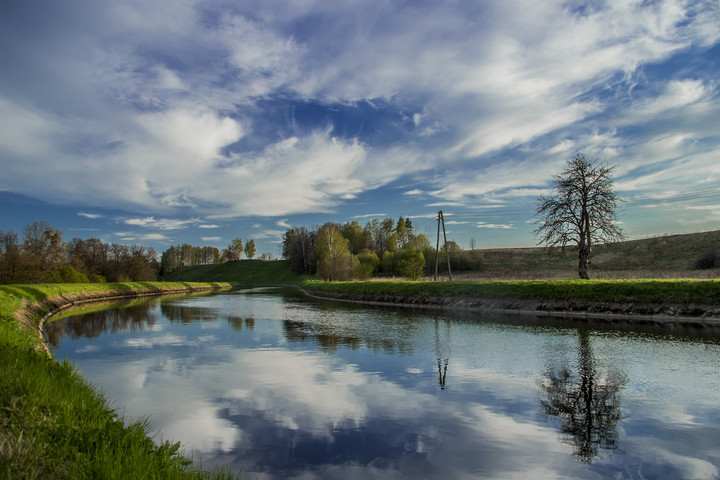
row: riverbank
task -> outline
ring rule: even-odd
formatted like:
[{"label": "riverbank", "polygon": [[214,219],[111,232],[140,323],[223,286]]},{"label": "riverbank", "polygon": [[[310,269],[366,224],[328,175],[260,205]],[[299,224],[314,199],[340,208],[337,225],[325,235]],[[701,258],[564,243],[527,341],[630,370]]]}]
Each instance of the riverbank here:
[{"label": "riverbank", "polygon": [[570,318],[592,319],[605,322],[649,323],[720,327],[720,280],[651,280],[481,281],[439,282],[381,281],[353,282],[323,282],[315,280],[305,280],[299,285],[307,294],[319,298],[377,305],[507,312]]},{"label": "riverbank", "polygon": [[96,386],[89,384],[69,362],[56,362],[47,354],[39,332],[44,321],[51,315],[73,305],[91,301],[229,288],[228,283],[205,283],[178,282],[166,283],[145,282],[141,283],[53,285],[0,285],[0,372],[0,474],[5,478],[46,478],[50,479],[81,478],[213,479],[236,478],[233,473],[226,470],[205,471],[193,469],[192,460],[185,455],[180,444],[163,441],[154,442],[150,422],[141,419],[125,425],[113,407]]}]

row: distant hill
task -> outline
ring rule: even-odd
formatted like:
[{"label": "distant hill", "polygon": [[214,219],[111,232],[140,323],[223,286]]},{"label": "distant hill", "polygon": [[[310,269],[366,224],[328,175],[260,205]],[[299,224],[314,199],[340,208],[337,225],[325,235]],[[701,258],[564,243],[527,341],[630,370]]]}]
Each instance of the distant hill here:
[{"label": "distant hill", "polygon": [[[590,277],[595,278],[717,278],[720,273],[720,231],[661,236],[595,246],[591,258]],[[572,279],[577,278],[577,254],[569,248],[565,256],[549,255],[544,248],[512,248],[510,249],[484,249],[484,268],[481,272],[464,275],[463,278],[504,279],[543,278]]]},{"label": "distant hill", "polygon": [[246,259],[216,264],[195,266],[171,272],[163,277],[162,281],[227,282],[241,284],[289,284],[296,283],[299,277],[292,274],[290,262],[285,260],[250,260]]},{"label": "distant hill", "polygon": [[[662,236],[628,241],[594,247],[591,261],[590,278],[720,278],[720,231],[698,233]],[[453,275],[457,279],[577,279],[577,256],[570,248],[565,256],[549,255],[544,248],[509,248],[505,249],[481,249],[484,255],[482,271]],[[299,278],[293,275],[288,261],[239,260],[220,264],[198,266],[172,272],[164,277],[164,281],[218,281],[247,284],[289,284],[298,282]]]}]

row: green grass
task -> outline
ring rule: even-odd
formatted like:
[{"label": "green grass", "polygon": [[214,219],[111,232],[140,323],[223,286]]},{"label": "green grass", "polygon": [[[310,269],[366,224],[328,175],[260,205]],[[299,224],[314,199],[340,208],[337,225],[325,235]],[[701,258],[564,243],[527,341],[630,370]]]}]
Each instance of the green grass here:
[{"label": "green grass", "polygon": [[235,478],[234,472],[224,469],[209,472],[192,468],[192,461],[182,452],[180,444],[163,441],[154,443],[152,430],[147,420],[141,420],[125,425],[99,390],[81,377],[73,365],[67,362],[58,363],[38,347],[41,341],[34,328],[24,328],[15,315],[35,302],[48,301],[44,306],[34,308],[30,323],[37,324],[37,315],[60,304],[62,297],[78,300],[84,296],[139,295],[206,287],[210,285],[190,284],[133,283],[129,284],[17,285],[0,287],[0,409],[0,477],[11,479],[41,478],[46,479],[123,479],[127,478],[168,479]]},{"label": "green grass", "polygon": [[283,260],[270,261],[258,260],[239,260],[218,264],[197,266],[171,272],[164,276],[163,280],[172,281],[218,282],[229,282],[235,284],[252,285],[275,284],[294,284],[298,283],[298,277],[292,274],[289,261]]},{"label": "green grass", "polygon": [[435,297],[467,297],[489,299],[514,299],[552,301],[581,300],[597,302],[633,302],[651,304],[679,304],[720,305],[720,280],[555,280],[420,282],[398,281],[335,282],[331,283],[313,280],[302,282],[302,288],[312,292],[329,292],[349,295],[382,295],[391,302],[395,296],[399,301],[405,297],[420,297],[419,304],[425,296],[429,303]]}]

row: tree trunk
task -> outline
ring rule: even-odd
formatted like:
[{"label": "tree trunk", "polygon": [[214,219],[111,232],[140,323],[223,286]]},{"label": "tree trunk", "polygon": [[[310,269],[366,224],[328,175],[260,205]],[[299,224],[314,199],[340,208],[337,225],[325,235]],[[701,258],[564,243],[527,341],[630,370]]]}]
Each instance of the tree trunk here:
[{"label": "tree trunk", "polygon": [[581,279],[589,279],[588,269],[589,267],[589,250],[581,248],[578,252],[579,261],[578,266],[578,274]]}]

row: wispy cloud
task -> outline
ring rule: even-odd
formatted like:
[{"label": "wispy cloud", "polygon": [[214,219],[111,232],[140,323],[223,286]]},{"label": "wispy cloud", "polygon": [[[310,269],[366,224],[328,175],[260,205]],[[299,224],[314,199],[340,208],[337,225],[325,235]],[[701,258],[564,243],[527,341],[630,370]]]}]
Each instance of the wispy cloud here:
[{"label": "wispy cloud", "polygon": [[356,215],[349,217],[352,219],[374,218],[382,218],[387,217],[387,214],[383,213],[375,213],[371,214],[368,214]]},{"label": "wispy cloud", "polygon": [[163,234],[157,233],[153,233],[141,234],[134,232],[115,232],[114,235],[123,241],[128,242],[153,242],[157,241],[162,242],[169,242],[170,238]]},{"label": "wispy cloud", "polygon": [[157,219],[154,217],[146,217],[144,218],[132,218],[124,220],[123,223],[135,226],[164,230],[174,230],[186,228],[190,226],[194,226],[201,222],[197,219],[180,220],[174,219]]},{"label": "wispy cloud", "polygon": [[97,214],[88,213],[84,212],[79,212],[78,215],[81,216],[91,219],[98,219],[103,217],[103,215]]},{"label": "wispy cloud", "polygon": [[478,222],[476,225],[477,228],[490,229],[511,229],[515,227],[511,224],[494,224],[482,222]]}]

